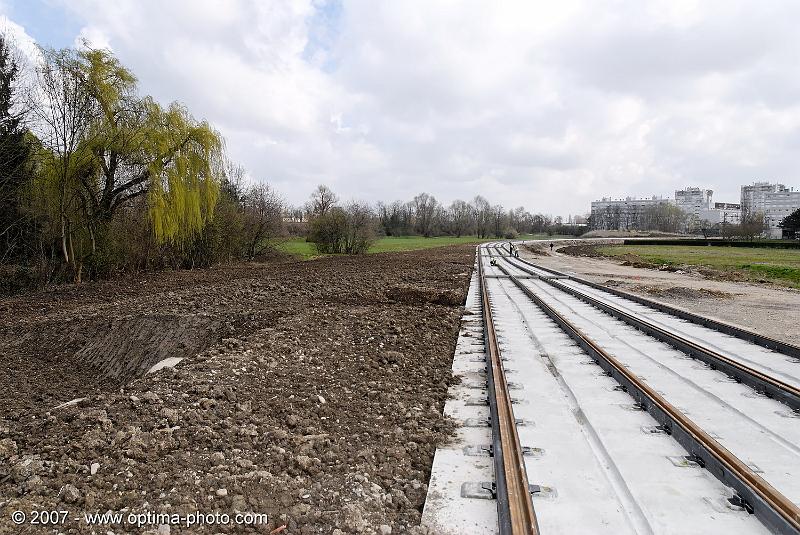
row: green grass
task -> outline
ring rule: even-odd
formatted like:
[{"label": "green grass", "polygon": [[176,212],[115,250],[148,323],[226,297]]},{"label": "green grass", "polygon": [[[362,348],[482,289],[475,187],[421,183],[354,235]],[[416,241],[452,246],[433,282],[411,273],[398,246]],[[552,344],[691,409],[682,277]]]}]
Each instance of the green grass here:
[{"label": "green grass", "polygon": [[[437,237],[427,238],[414,236],[406,237],[385,237],[376,241],[367,253],[399,252],[462,244],[476,244],[488,240],[478,238],[474,236],[454,237]],[[300,256],[306,259],[322,256],[317,252],[313,243],[308,242],[303,238],[291,238],[281,242],[276,247],[279,251]]]},{"label": "green grass", "polygon": [[486,239],[481,239],[474,236],[450,237],[449,236],[428,238],[416,236],[402,236],[400,237],[385,237],[378,240],[373,245],[368,252],[370,253],[393,252],[417,250],[451,245],[468,244],[475,244],[487,241]]},{"label": "green grass", "polygon": [[282,241],[276,245],[276,250],[286,253],[299,256],[306,258],[310,258],[318,255],[313,243],[306,242],[304,238],[290,238]]},{"label": "green grass", "polygon": [[[457,237],[447,236],[426,238],[418,236],[401,236],[397,237],[387,237],[381,238],[375,242],[368,252],[369,254],[376,253],[410,251],[451,245],[466,244],[476,244],[493,240],[493,238],[479,238],[475,236],[467,236]],[[303,238],[291,238],[280,242],[276,247],[279,251],[299,256],[306,259],[322,256],[316,250],[314,244],[308,242]],[[574,236],[563,236],[557,235],[549,236],[545,234],[526,234],[518,236],[518,240],[542,240],[566,238],[574,238]]]},{"label": "green grass", "polygon": [[646,262],[657,264],[702,266],[722,271],[734,271],[742,274],[749,279],[768,279],[800,288],[800,250],[784,249],[706,246],[623,245],[625,246],[598,247],[598,252],[608,256],[636,255]]}]

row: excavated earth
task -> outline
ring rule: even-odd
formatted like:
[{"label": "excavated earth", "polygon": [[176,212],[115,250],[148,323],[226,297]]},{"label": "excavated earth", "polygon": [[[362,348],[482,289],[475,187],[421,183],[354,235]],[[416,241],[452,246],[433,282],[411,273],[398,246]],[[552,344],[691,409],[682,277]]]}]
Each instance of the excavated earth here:
[{"label": "excavated earth", "polygon": [[[453,425],[441,415],[448,387],[455,380],[449,372],[475,249],[464,245],[416,252],[298,261],[287,258],[201,270],[144,275],[120,281],[86,284],[0,300],[0,533],[283,533],[425,533],[418,526],[435,448],[451,434]],[[83,513],[108,512],[203,514],[244,512],[267,513],[270,521],[245,525],[207,525],[188,528],[177,525],[86,525]],[[30,525],[32,510],[69,510],[70,517],[54,528]],[[184,358],[176,367],[145,373],[166,358]],[[11,519],[12,511],[28,512],[28,521],[17,526]]]}]

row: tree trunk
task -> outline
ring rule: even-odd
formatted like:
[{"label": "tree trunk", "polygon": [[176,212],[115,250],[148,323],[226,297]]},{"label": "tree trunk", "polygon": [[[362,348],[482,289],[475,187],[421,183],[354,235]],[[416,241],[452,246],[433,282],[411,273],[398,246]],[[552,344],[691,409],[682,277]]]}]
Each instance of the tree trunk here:
[{"label": "tree trunk", "polygon": [[62,252],[64,259],[65,263],[70,263],[70,258],[67,247],[67,243],[66,220],[62,215],[61,220],[61,240]]}]

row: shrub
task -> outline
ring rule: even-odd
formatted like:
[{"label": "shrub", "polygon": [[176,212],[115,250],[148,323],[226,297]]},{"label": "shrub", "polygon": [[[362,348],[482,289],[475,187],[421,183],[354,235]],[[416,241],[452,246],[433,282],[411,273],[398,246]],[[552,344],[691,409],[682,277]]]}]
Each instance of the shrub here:
[{"label": "shrub", "polygon": [[376,239],[375,229],[376,225],[375,217],[368,205],[354,202],[345,208],[337,207],[330,208],[325,214],[315,217],[311,222],[309,240],[315,243],[318,252],[326,254],[365,254]]}]

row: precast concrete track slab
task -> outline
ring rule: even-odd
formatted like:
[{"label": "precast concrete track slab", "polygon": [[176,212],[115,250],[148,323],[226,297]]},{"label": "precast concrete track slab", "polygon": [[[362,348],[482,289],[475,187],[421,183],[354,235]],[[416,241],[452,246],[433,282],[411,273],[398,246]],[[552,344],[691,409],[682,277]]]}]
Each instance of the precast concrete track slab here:
[{"label": "precast concrete track slab", "polygon": [[533,274],[542,281],[583,301],[609,314],[686,353],[767,395],[784,403],[792,409],[800,409],[800,358],[777,351],[703,325],[694,323],[611,293],[598,285],[591,286],[575,280],[551,274],[541,275],[542,270],[531,264],[512,257],[502,257],[517,277]]},{"label": "precast concrete track slab", "polygon": [[[721,333],[708,334],[699,326],[588,287],[526,264],[492,245],[480,247],[483,276],[498,347],[509,385],[520,444],[526,451],[524,461],[540,533],[797,533],[800,490],[800,418],[795,410],[666,343],[587,303],[545,278],[552,278],[688,338],[790,384],[797,384],[797,360],[753,344]],[[492,443],[492,429],[487,422],[486,352],[480,298],[480,280],[475,271],[452,369],[463,381],[453,387],[444,411],[462,424],[454,442],[437,450],[422,523],[440,534],[497,532],[497,508],[484,483],[495,481],[493,463],[485,448]],[[576,342],[575,331],[585,338]]]}]

